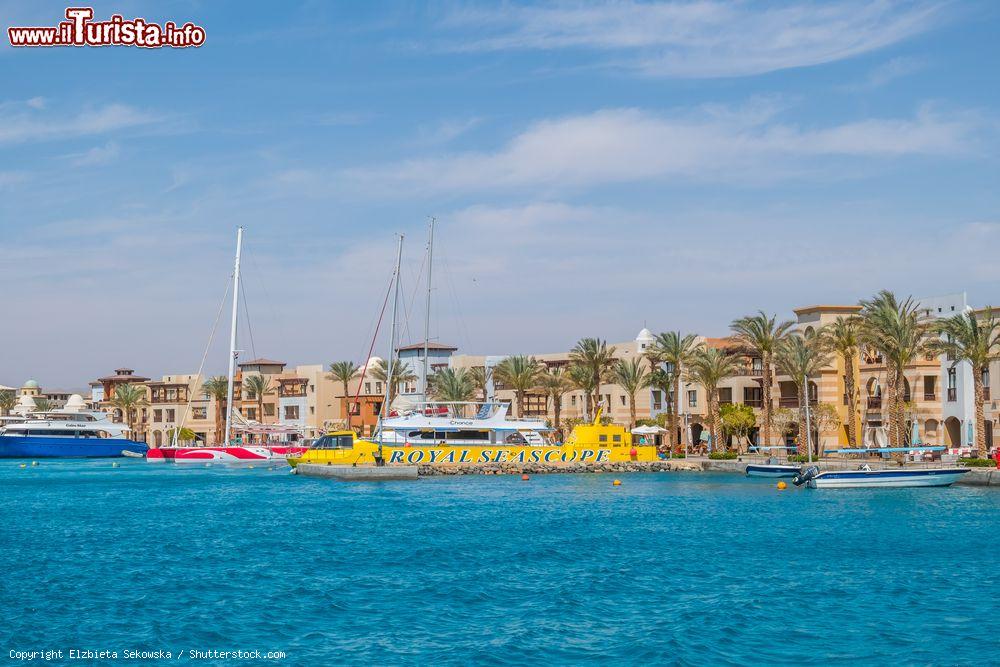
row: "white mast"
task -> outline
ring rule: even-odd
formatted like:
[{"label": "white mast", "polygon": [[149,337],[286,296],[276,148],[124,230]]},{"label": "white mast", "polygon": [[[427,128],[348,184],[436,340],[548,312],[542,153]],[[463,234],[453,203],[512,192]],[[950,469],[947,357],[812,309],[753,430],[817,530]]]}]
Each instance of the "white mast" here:
[{"label": "white mast", "polygon": [[803,379],[804,383],[805,411],[806,438],[807,446],[807,457],[808,463],[812,463],[811,425],[810,412],[810,400],[808,380],[808,376],[804,375]]},{"label": "white mast", "polygon": [[427,284],[426,305],[424,346],[423,353],[423,383],[422,392],[424,401],[428,401],[429,358],[428,360],[429,348],[429,323],[431,303],[433,248],[435,218],[431,217],[430,226],[428,248],[428,263]]},{"label": "white mast", "polygon": [[[397,259],[394,275],[394,295],[390,331],[389,354],[385,363],[386,373],[386,382],[384,398],[380,415],[380,421],[384,418],[383,415],[388,415],[389,410],[390,388],[392,384],[396,347],[396,322],[399,297],[399,283],[402,247],[404,235],[400,234],[398,242]],[[382,436],[383,430],[380,422],[379,429],[379,455],[381,459]]]},{"label": "white mast", "polygon": [[239,291],[240,265],[243,227],[239,226],[237,236],[237,244],[233,280],[233,293],[228,378],[227,404],[225,430],[224,446],[228,446],[230,442],[232,420],[234,389],[234,378],[236,362],[238,353],[236,349],[237,339],[237,327]]}]

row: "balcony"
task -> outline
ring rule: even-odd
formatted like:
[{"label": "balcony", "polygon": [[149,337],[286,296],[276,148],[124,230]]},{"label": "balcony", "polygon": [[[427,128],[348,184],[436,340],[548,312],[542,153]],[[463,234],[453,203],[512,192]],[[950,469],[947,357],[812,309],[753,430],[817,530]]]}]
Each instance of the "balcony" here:
[{"label": "balcony", "polygon": [[882,396],[869,396],[867,399],[867,410],[880,410],[882,406]]},{"label": "balcony", "polygon": [[795,408],[799,407],[799,399],[796,397],[779,397],[779,406],[783,408]]},{"label": "balcony", "polygon": [[937,399],[936,392],[924,392],[923,396],[923,400],[926,401],[936,401]]},{"label": "balcony", "polygon": [[735,374],[739,376],[763,376],[763,367],[742,367],[744,368],[737,369]]},{"label": "balcony", "polygon": [[952,387],[947,389],[947,401],[951,402],[955,402],[957,399],[957,388]]}]

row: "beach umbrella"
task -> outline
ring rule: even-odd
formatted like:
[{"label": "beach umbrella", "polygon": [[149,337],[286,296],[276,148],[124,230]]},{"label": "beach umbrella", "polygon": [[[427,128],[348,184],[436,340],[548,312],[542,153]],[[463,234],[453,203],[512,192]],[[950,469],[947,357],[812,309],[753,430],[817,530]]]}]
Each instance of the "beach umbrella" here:
[{"label": "beach umbrella", "polygon": [[975,443],[974,425],[971,420],[967,422],[967,438],[966,445],[971,446]]}]

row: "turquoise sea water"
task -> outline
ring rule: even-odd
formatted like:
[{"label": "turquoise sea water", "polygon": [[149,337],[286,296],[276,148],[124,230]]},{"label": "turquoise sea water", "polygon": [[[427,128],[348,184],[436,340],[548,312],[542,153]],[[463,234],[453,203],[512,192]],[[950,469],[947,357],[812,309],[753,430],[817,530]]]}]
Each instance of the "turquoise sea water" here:
[{"label": "turquoise sea water", "polygon": [[0,646],[5,661],[11,650],[81,649],[125,651],[252,650],[286,652],[281,664],[787,664],[808,661],[863,664],[996,664],[1000,492],[973,488],[890,490],[775,490],[773,483],[720,474],[671,473],[627,475],[617,489],[608,475],[575,475],[429,478],[413,482],[354,484],[292,477],[286,470],[160,466],[126,460],[114,469],[110,461],[48,461],[22,470],[15,461],[0,461]]}]

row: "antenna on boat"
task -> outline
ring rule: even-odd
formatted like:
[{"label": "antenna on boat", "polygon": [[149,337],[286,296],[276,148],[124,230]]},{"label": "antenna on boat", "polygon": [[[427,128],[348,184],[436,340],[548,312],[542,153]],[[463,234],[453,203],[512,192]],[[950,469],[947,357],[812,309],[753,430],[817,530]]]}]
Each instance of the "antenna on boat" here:
[{"label": "antenna on boat", "polygon": [[429,227],[428,255],[427,260],[427,282],[426,305],[424,336],[423,361],[423,377],[422,385],[423,401],[428,401],[429,361],[428,357],[429,351],[429,323],[431,308],[432,272],[434,230],[436,219],[431,216]]},{"label": "antenna on boat", "polygon": [[384,399],[380,413],[379,436],[379,445],[376,463],[380,466],[384,461],[382,454],[384,437],[381,421],[388,415],[394,366],[397,343],[396,338],[396,325],[399,296],[399,282],[402,250],[404,235],[400,234],[398,239],[397,260],[394,275],[394,292],[390,331],[389,355],[386,362],[386,382]]},{"label": "antenna on boat", "polygon": [[237,243],[233,279],[233,295],[228,375],[227,390],[227,405],[224,438],[224,446],[229,446],[232,423],[235,366],[238,353],[236,349],[237,339],[237,326],[239,295],[240,264],[243,232],[243,227],[239,226],[237,233]]}]

